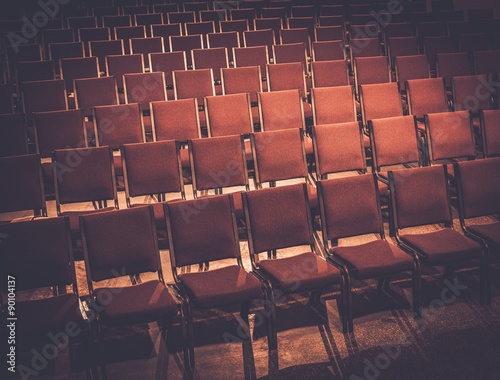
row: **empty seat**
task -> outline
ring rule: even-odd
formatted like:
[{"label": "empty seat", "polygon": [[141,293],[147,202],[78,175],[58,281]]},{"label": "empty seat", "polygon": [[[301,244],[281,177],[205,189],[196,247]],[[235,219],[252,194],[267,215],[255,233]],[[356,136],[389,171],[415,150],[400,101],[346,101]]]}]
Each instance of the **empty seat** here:
[{"label": "empty seat", "polygon": [[336,60],[330,61],[316,61],[311,63],[311,67],[312,87],[329,87],[349,85],[349,74],[346,60]]}]

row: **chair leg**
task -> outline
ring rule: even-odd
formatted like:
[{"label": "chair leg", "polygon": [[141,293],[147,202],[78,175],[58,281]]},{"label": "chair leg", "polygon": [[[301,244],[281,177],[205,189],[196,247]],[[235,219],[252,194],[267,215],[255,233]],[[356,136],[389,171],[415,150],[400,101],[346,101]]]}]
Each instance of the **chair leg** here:
[{"label": "chair leg", "polygon": [[247,326],[248,330],[250,328],[249,323],[249,314],[251,305],[251,301],[246,301],[240,304],[240,315],[243,320]]},{"label": "chair leg", "polygon": [[342,315],[344,332],[353,332],[353,324],[352,305],[351,278],[348,269],[344,266],[342,271],[344,278],[344,287],[341,292],[344,294],[343,301],[343,306]]},{"label": "chair leg", "polygon": [[193,371],[195,367],[194,345],[193,324],[192,313],[190,305],[187,300],[184,306],[185,317],[186,323],[182,325],[185,326],[183,330],[184,340],[184,348],[185,346],[184,354],[185,362],[188,362],[187,367],[185,363],[186,370]]},{"label": "chair leg", "polygon": [[421,304],[421,276],[420,263],[417,258],[414,261],[414,265],[412,277],[412,285],[413,307],[413,313],[414,317],[419,317],[422,315]]},{"label": "chair leg", "polygon": [[480,263],[480,289],[481,287],[480,303],[483,305],[489,305],[491,302],[491,286],[489,272],[489,258],[488,253],[483,251]]},{"label": "chair leg", "polygon": [[277,350],[277,339],[276,316],[276,308],[274,294],[272,289],[270,286],[266,286],[266,309],[267,319],[268,341],[268,350]]}]

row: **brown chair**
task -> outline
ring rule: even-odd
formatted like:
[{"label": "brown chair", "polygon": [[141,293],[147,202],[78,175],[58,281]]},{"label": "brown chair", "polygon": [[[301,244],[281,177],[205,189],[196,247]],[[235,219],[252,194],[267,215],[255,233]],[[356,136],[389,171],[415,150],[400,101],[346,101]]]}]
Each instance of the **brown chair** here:
[{"label": "brown chair", "polygon": [[[438,266],[446,266],[449,275],[452,265],[476,260],[480,261],[481,281],[481,300],[486,301],[488,282],[487,263],[484,252],[480,244],[454,230],[451,209],[447,176],[446,166],[437,165],[432,166],[394,171],[389,171],[389,177],[392,211],[392,216],[391,220],[398,244],[403,250],[418,256],[422,264],[433,267]],[[416,227],[425,225],[442,226],[437,229],[433,227],[431,232],[420,233],[408,231],[408,227]]]},{"label": "brown chair", "polygon": [[[420,291],[420,265],[416,255],[412,256],[386,241],[378,194],[377,178],[372,174],[364,175],[318,181],[318,192],[321,214],[322,239],[324,247],[329,256],[328,260],[341,267],[345,277],[345,285],[344,289],[346,302],[344,311],[347,315],[349,331],[354,329],[352,312],[351,277],[360,280],[372,278],[377,278],[379,282],[379,290],[383,286],[388,289],[391,276],[408,271],[412,271],[413,297],[413,312],[418,314],[420,307],[419,299]],[[339,245],[339,240],[367,234],[374,234],[377,238],[366,243],[355,245]]]},{"label": "brown chair", "polygon": [[[498,173],[500,170],[500,157],[480,160],[457,162],[454,166],[454,170],[457,180],[458,204],[460,222],[462,229],[467,236],[481,243],[486,250],[489,257],[500,254],[500,223],[498,219],[500,208],[497,195],[500,190],[500,183]],[[486,302],[489,303],[491,299],[491,290],[488,283],[486,298]],[[478,222],[478,217],[486,217],[491,216],[483,222]],[[494,217],[495,213],[498,217]]]},{"label": "brown chair", "polygon": [[312,60],[315,62],[322,61],[343,60],[346,58],[345,53],[344,43],[340,40],[333,40],[331,41],[316,41],[312,43]]},{"label": "brown chair", "polygon": [[89,50],[90,56],[96,56],[99,61],[99,67],[101,72],[106,73],[106,55],[124,55],[124,47],[123,40],[98,40],[96,41],[89,41]]},{"label": "brown chair", "polygon": [[391,80],[390,64],[387,56],[381,56],[377,57],[356,57],[353,64],[355,84],[356,95],[359,97],[359,92],[362,85],[378,83],[389,83]]},{"label": "brown chair", "polygon": [[398,83],[400,92],[404,93],[405,89],[405,85],[407,80],[416,79],[423,79],[430,78],[430,70],[428,61],[426,55],[416,55],[414,56],[403,56],[394,58],[395,74],[396,80]]},{"label": "brown chair", "polygon": [[[57,332],[57,340],[65,339],[58,334],[66,336],[72,341],[77,340],[85,342],[88,337],[89,327],[81,313],[82,307],[78,292],[68,218],[42,218],[37,220],[0,224],[0,234],[3,238],[0,247],[0,272],[5,279],[1,289],[2,297],[0,303],[7,316],[7,295],[12,291],[7,286],[13,284],[10,279],[15,282],[15,292],[28,291],[40,293],[35,299],[17,297],[15,304],[15,315],[21,317],[15,321],[16,331],[16,349],[20,351],[29,348],[34,340],[46,341]],[[47,288],[53,288],[48,293]]]},{"label": "brown chair", "polygon": [[[253,301],[259,299],[268,294],[264,286],[253,273],[248,273],[244,268],[242,262],[232,196],[228,194],[206,198],[165,204],[165,212],[167,219],[168,236],[170,243],[170,261],[175,285],[182,297],[186,314],[188,335],[185,344],[189,347],[190,367],[195,368],[193,320],[193,308],[202,309],[213,309],[235,304],[240,304],[240,314],[246,326],[248,326],[248,316]],[[187,272],[181,269],[196,264],[206,270]],[[225,264],[215,269],[209,269],[209,264],[225,259]],[[268,333],[270,340],[273,334]]]},{"label": "brown chair", "polygon": [[173,87],[173,78],[172,73],[176,70],[187,70],[187,65],[186,61],[185,52],[167,52],[163,53],[149,53],[149,63],[150,71],[154,72],[159,71],[164,72],[165,76],[165,80],[167,88],[167,99],[174,99],[175,97]]},{"label": "brown chair", "polygon": [[170,36],[182,36],[182,28],[183,26],[179,23],[175,23],[173,24],[155,24],[151,25],[151,33],[153,37],[162,37],[164,44],[164,52],[171,52]]},{"label": "brown chair", "polygon": [[487,110],[495,108],[495,101],[497,94],[496,85],[491,75],[482,74],[484,75],[474,75],[458,76],[451,78],[451,84],[453,104],[453,108],[455,111],[462,110],[468,110],[475,116],[477,116],[481,110]]},{"label": "brown chair", "polygon": [[205,97],[205,105],[208,134],[209,137],[214,137],[236,135],[249,135],[253,130],[253,126],[251,110],[250,94],[241,92],[239,93],[229,94],[221,96],[209,96]]},{"label": "brown chair", "polygon": [[325,87],[344,86],[349,85],[349,73],[346,60],[334,60],[332,61],[315,61],[311,62],[311,77],[312,87]]},{"label": "brown chair", "polygon": [[0,114],[0,157],[4,157],[28,154],[28,143],[26,126],[23,114],[19,113],[6,113],[4,114]]},{"label": "brown chair", "polygon": [[83,58],[66,58],[60,60],[60,75],[61,79],[64,79],[66,86],[66,90],[68,94],[74,92],[74,79],[91,78],[95,78],[99,77],[99,70],[98,61],[97,57],[85,57]]},{"label": "brown chair", "polygon": [[147,37],[145,38],[131,38],[129,42],[130,42],[130,50],[131,54],[142,54],[144,63],[146,69],[149,69],[149,71],[153,71],[151,68],[149,60],[149,53],[164,53],[164,43],[162,37]]},{"label": "brown chair", "polygon": [[[311,35],[308,28],[292,28],[288,29],[280,29],[280,45],[295,44],[303,44],[305,48],[305,53],[309,58],[311,55]],[[277,51],[279,52],[278,58],[281,54],[281,49]]]},{"label": "brown chair", "polygon": [[182,51],[186,53],[186,60],[188,69],[191,69],[193,64],[192,59],[191,51],[194,49],[201,49],[204,47],[202,35],[187,35],[179,36],[173,35],[169,37],[170,50],[173,52],[178,51]]},{"label": "brown chair", "polygon": [[367,128],[369,120],[392,117],[403,116],[403,109],[400,94],[397,83],[392,82],[390,83],[366,84],[361,85],[360,92],[360,98],[363,124]]},{"label": "brown chair", "polygon": [[[32,116],[33,112],[64,110],[68,109],[68,102],[66,92],[65,83],[63,79],[59,79],[57,80],[39,81],[25,82],[21,84],[23,112],[29,126],[32,122]],[[44,94],[44,96],[40,96],[40,94]]]},{"label": "brown chair", "polygon": [[240,42],[238,32],[234,31],[229,31],[227,32],[222,32],[212,33],[208,34],[208,47],[211,48],[225,47],[228,52],[228,58],[230,63],[234,61],[233,48],[238,48],[244,44]]},{"label": "brown chair", "polygon": [[472,74],[469,61],[468,54],[463,52],[456,53],[440,53],[436,54],[436,76],[445,78],[446,89],[451,87],[451,78],[458,76],[467,76]]},{"label": "brown chair", "polygon": [[[306,187],[303,183],[281,187],[261,189],[245,193],[243,198],[249,239],[249,250],[253,269],[268,285],[271,310],[271,326],[272,336],[269,341],[269,348],[277,348],[277,338],[275,308],[275,297],[286,294],[310,292],[310,301],[318,304],[323,290],[333,285],[344,285],[340,270],[322,258],[314,240]],[[277,258],[278,249],[307,246],[295,254]],[[345,313],[345,294],[342,289],[342,323],[344,332],[348,329]],[[258,257],[267,251],[267,259]],[[301,273],[291,275],[289,273]]]},{"label": "brown chair", "polygon": [[353,87],[349,85],[344,86],[330,87],[318,87],[311,89],[311,95],[314,125],[333,124],[347,122],[352,122],[357,120],[354,93]]},{"label": "brown chair", "polygon": [[[98,321],[99,327],[117,327],[158,321],[163,337],[167,339],[166,331],[170,332],[174,318],[178,313],[178,305],[164,281],[157,241],[152,207],[138,207],[130,209],[118,210],[79,217],[82,234],[87,282],[90,293],[90,304],[99,304]],[[108,280],[129,276],[131,285],[113,286]],[[147,272],[152,273],[154,278],[146,281],[140,278]],[[184,348],[184,366],[189,369],[189,358]],[[181,327],[185,324],[181,312]],[[105,304],[99,301],[103,299],[110,300]]]},{"label": "brown chair", "polygon": [[448,105],[443,78],[429,78],[427,79],[415,79],[406,81],[406,88],[409,114],[415,115],[420,122],[423,118],[425,114],[443,112],[448,112]]},{"label": "brown chair", "polygon": [[[78,216],[95,212],[104,212],[119,208],[114,172],[112,151],[108,146],[104,147],[65,149],[52,151],[52,163],[54,183],[56,198],[56,210],[58,216],[68,216],[70,221],[70,228],[73,241],[73,247],[78,247],[81,239]],[[91,203],[93,207],[82,210],[82,203]],[[113,205],[108,207],[108,201]]]},{"label": "brown chair", "polygon": [[212,69],[214,84],[217,84],[216,90],[218,90],[219,96],[222,92],[220,87],[221,75],[221,68],[229,68],[229,63],[227,49],[222,47],[220,48],[194,49],[191,52],[192,56],[193,68],[194,70],[201,69]]},{"label": "brown chair", "polygon": [[480,113],[480,132],[482,139],[483,153],[485,158],[500,156],[500,123],[499,125],[500,117],[500,110],[481,110]]},{"label": "brown chair", "polygon": [[[47,216],[47,211],[44,192],[40,158],[38,155],[33,154],[31,155],[22,155],[6,157],[0,157],[0,171],[2,179],[2,185],[0,188],[0,213],[11,213],[21,211],[25,212],[20,217],[25,217],[28,210],[31,219],[40,216]],[[11,220],[17,218],[13,214],[9,219]]]},{"label": "brown chair", "polygon": [[106,72],[107,76],[114,76],[116,81],[119,92],[123,92],[124,88],[124,84],[123,75],[131,73],[144,73],[144,63],[142,54],[130,54],[128,55],[107,55],[105,59],[106,59]]}]

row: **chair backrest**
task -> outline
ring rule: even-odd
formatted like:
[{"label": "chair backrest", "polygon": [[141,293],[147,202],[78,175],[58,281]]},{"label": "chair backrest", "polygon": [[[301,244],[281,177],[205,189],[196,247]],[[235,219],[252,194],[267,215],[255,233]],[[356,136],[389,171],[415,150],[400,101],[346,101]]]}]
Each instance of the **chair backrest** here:
[{"label": "chair backrest", "polygon": [[280,31],[283,27],[283,23],[284,19],[281,17],[268,17],[266,18],[256,18],[254,21],[254,30],[260,30],[269,29],[273,30],[274,40],[278,42],[280,35]]},{"label": "chair backrest", "polygon": [[465,219],[497,214],[500,212],[500,201],[498,195],[500,191],[500,176],[497,175],[500,171],[500,157],[470,161],[456,162],[454,172],[457,178],[457,185],[460,217],[463,224]]},{"label": "chair backrest", "polygon": [[431,113],[445,112],[448,111],[448,106],[445,88],[443,78],[430,78],[426,79],[406,80],[407,97],[409,113],[414,115],[419,119],[423,118],[424,114]]},{"label": "chair backrest", "polygon": [[243,38],[245,43],[245,47],[260,46],[267,46],[267,50],[269,51],[273,49],[273,45],[277,42],[274,37],[274,33],[272,29],[263,29],[259,30],[250,30],[243,33]]},{"label": "chair backrest", "polygon": [[329,26],[315,26],[314,31],[314,41],[318,42],[323,41],[336,41],[341,40],[339,41],[345,42],[345,34],[344,29],[342,25],[331,25]]},{"label": "chair backrest", "polygon": [[384,237],[384,231],[381,214],[378,192],[377,179],[373,174],[364,174],[364,175],[344,177],[318,181],[318,196],[320,207],[323,237],[324,242],[360,235],[374,233]]},{"label": "chair backrest", "polygon": [[130,42],[130,52],[133,54],[142,54],[145,66],[150,68],[149,53],[164,53],[164,46],[163,37],[147,37],[145,38],[131,38],[129,42]]},{"label": "chair backrest", "polygon": [[[69,235],[69,218],[41,218],[35,220],[12,223],[5,223],[0,225],[0,233],[4,237],[0,246],[0,268],[6,279],[8,273],[15,273],[16,281],[16,291],[21,291],[47,287],[72,285],[73,292],[77,294],[76,280],[73,257],[71,239]],[[7,292],[7,281],[0,289]]]},{"label": "chair backrest", "polygon": [[327,178],[327,174],[334,173],[352,171],[366,171],[366,162],[360,125],[357,121],[343,123],[314,125],[313,130],[313,142],[316,166],[316,173],[318,178]]},{"label": "chair backrest", "polygon": [[305,124],[302,100],[299,89],[291,90],[267,92],[258,93],[259,110],[260,118],[260,125],[262,130],[267,131],[296,128],[304,131]]},{"label": "chair backrest", "polygon": [[205,97],[205,107],[207,126],[209,137],[213,137],[233,135],[247,134],[253,131],[252,113],[250,107],[250,97],[248,93],[237,93],[220,96],[211,96]]},{"label": "chair backrest", "polygon": [[480,124],[483,147],[483,153],[486,158],[493,156],[500,156],[500,110],[481,110],[480,113]]},{"label": "chair backrest", "polygon": [[14,89],[13,84],[8,83],[6,84],[0,84],[0,114],[5,114],[14,113],[14,101],[13,97]]},{"label": "chair backrest", "polygon": [[494,109],[494,102],[493,100],[496,95],[497,84],[490,75],[483,74],[481,75],[459,76],[451,78],[453,105],[455,111],[460,110],[468,110],[475,114],[476,114],[481,110]]},{"label": "chair backrest", "polygon": [[344,60],[334,60],[330,61],[315,61],[311,62],[311,67],[312,87],[325,87],[344,86],[349,85],[349,73],[347,67],[347,62]]},{"label": "chair backrest", "polygon": [[266,46],[254,46],[250,47],[237,47],[233,48],[234,67],[260,66],[261,74],[264,75],[266,74],[266,66],[269,62],[268,50]]},{"label": "chair backrest", "polygon": [[70,42],[74,42],[74,37],[73,30],[68,28],[69,29],[43,29],[42,32],[43,49],[44,49],[45,57],[47,60],[49,53],[49,44],[54,43]]},{"label": "chair backrest", "polygon": [[257,93],[262,92],[261,70],[259,66],[249,66],[247,67],[236,67],[221,70],[222,89],[224,95],[245,93],[249,94],[251,103],[257,103]]},{"label": "chair backrest", "polygon": [[143,14],[136,14],[134,15],[134,19],[135,25],[144,25],[146,28],[146,32],[149,37],[151,37],[152,36],[151,25],[159,24],[163,24],[164,22],[164,18],[162,13],[145,13]]},{"label": "chair backrest", "polygon": [[85,147],[87,142],[85,126],[85,121],[82,109],[75,109],[73,110],[55,111],[34,113],[35,139],[37,153],[43,158],[50,157],[52,151],[57,149],[72,148],[78,148]]},{"label": "chair backrest", "polygon": [[61,59],[60,62],[61,78],[64,79],[66,86],[66,91],[70,93],[74,92],[74,85],[73,81],[76,79],[89,78],[95,78],[99,77],[98,57],[85,57],[83,58],[71,58]]},{"label": "chair backrest", "polygon": [[176,268],[200,263],[232,258],[240,259],[240,252],[233,201],[230,193],[207,198],[167,203],[164,207],[167,223],[168,236],[170,247],[170,256],[172,268],[176,277]]},{"label": "chair backrest", "polygon": [[227,31],[229,32],[208,33],[208,46],[211,48],[223,47],[227,48],[229,61],[232,62],[234,59],[233,52],[233,48],[237,48],[244,45],[240,41],[238,34],[238,32],[234,31]]},{"label": "chair backrest", "polygon": [[106,72],[106,55],[124,55],[124,45],[123,40],[98,40],[96,41],[89,41],[89,50],[90,56],[96,56],[99,61],[99,67],[101,72]]},{"label": "chair backrest", "polygon": [[194,22],[196,21],[195,12],[193,11],[181,11],[179,12],[167,12],[167,17],[168,23],[180,23],[184,24],[190,22]]},{"label": "chair backrest", "polygon": [[167,94],[164,72],[150,72],[146,73],[124,74],[124,90],[126,103],[139,103],[142,110],[149,110],[151,101],[158,101],[167,100]]},{"label": "chair backrest", "polygon": [[361,86],[360,94],[363,124],[366,126],[369,120],[383,118],[403,116],[403,109],[400,94],[397,83],[392,82],[390,83],[366,84]]},{"label": "chair backrest", "polygon": [[390,82],[391,78],[390,66],[389,64],[388,57],[384,56],[378,56],[374,57],[357,57],[354,61],[354,71],[355,87],[356,91],[359,91],[361,85],[379,83],[386,83]]},{"label": "chair backrest", "polygon": [[227,51],[227,48],[223,47],[219,48],[195,49],[191,50],[192,57],[193,69],[212,69],[213,77],[214,81],[221,81],[221,68],[229,68],[229,63]]},{"label": "chair backrest", "polygon": [[128,144],[124,144],[121,148],[121,155],[123,163],[126,196],[128,205],[130,208],[130,197],[133,197],[156,194],[179,193],[183,199],[185,199],[184,188],[182,177],[182,172],[179,152],[180,144],[173,140],[155,142]]},{"label": "chair backrest", "polygon": [[311,37],[308,28],[292,28],[288,29],[280,29],[280,40],[281,44],[288,44],[303,43],[305,48],[305,52],[307,56],[310,56],[311,48]]},{"label": "chair backrest", "polygon": [[256,184],[260,188],[263,183],[298,178],[306,179],[308,175],[306,159],[303,141],[303,135],[301,131],[297,129],[284,129],[265,132],[253,133],[251,136]]},{"label": "chair backrest", "polygon": [[4,157],[28,154],[28,144],[27,133],[24,116],[20,113],[6,113],[4,114],[0,114],[0,157]]},{"label": "chair backrest", "polygon": [[500,50],[493,50],[489,51],[477,51],[473,53],[474,59],[475,74],[487,74],[496,73],[500,72]]},{"label": "chair backrest", "polygon": [[179,71],[175,70],[173,73],[173,79],[175,95],[176,100],[182,99],[195,98],[198,100],[198,105],[203,105],[203,100],[205,96],[214,96],[215,94],[214,83],[212,69],[208,68],[207,69],[203,69]]},{"label": "chair backrest", "polygon": [[[33,112],[64,110],[68,109],[68,103],[66,93],[65,83],[63,79],[57,79],[59,80],[39,81],[25,82],[21,84],[23,105],[23,112],[28,122],[31,122]],[[44,94],[44,96],[40,96],[40,94]]]},{"label": "chair backrest", "polygon": [[376,119],[369,121],[370,140],[372,145],[373,165],[374,171],[380,172],[381,167],[403,164],[407,164],[416,163],[421,164],[421,159],[419,155],[417,126],[415,117],[411,115]]},{"label": "chair backrest", "polygon": [[112,32],[112,37],[116,39],[115,34],[115,28],[117,27],[121,27],[132,26],[132,20],[131,15],[106,15],[102,17],[102,26],[107,27],[109,27]]},{"label": "chair backrest", "polygon": [[188,68],[192,68],[192,59],[191,50],[196,49],[201,49],[204,47],[203,43],[203,39],[201,34],[196,35],[192,35],[174,36],[174,35],[169,37],[170,43],[170,47],[171,51],[184,51],[186,54],[186,59]]},{"label": "chair backrest", "polygon": [[52,80],[56,79],[55,72],[55,62],[50,60],[45,61],[38,61],[16,62],[16,82],[18,85],[23,82],[31,81],[46,80]]},{"label": "chair backrest", "polygon": [[350,49],[351,61],[356,57],[378,56],[381,55],[380,43],[378,37],[376,38],[351,38],[350,43]]},{"label": "chair backrest", "polygon": [[186,31],[186,35],[203,35],[204,45],[208,44],[207,43],[207,35],[210,33],[215,33],[215,26],[213,21],[205,21],[203,22],[189,22],[185,24]]},{"label": "chair backrest", "polygon": [[200,21],[204,22],[205,21],[213,21],[214,23],[215,28],[216,32],[220,32],[220,28],[219,21],[222,20],[224,21],[228,19],[227,18],[226,9],[212,9],[208,10],[201,10],[200,13]]},{"label": "chair backrest", "polygon": [[467,52],[460,52],[456,53],[440,53],[436,54],[436,76],[445,78],[445,84],[448,89],[451,84],[451,78],[457,76],[472,75],[468,56]]},{"label": "chair backrest", "polygon": [[110,76],[110,77],[75,79],[74,83],[75,91],[75,98],[76,108],[83,109],[85,117],[92,116],[92,108],[96,106],[107,105],[112,105],[119,104],[118,89],[114,77]]},{"label": "chair backrest", "polygon": [[53,170],[56,196],[56,205],[59,215],[61,210],[60,206],[64,204],[94,201],[101,200],[113,200],[115,208],[118,208],[118,203],[114,171],[112,150],[106,146],[101,147],[83,148],[55,150],[52,154],[52,166]]},{"label": "chair backrest", "polygon": [[0,186],[0,213],[29,210],[33,210],[35,215],[40,215],[47,216],[41,168],[39,155],[23,155],[0,158],[0,170],[2,181],[2,186]]},{"label": "chair backrest", "polygon": [[121,145],[129,143],[137,143],[145,141],[145,135],[143,121],[139,103],[131,103],[131,104],[100,106],[93,107],[93,116],[96,140],[96,146],[102,146],[107,145],[114,149],[119,149]]},{"label": "chair backrest", "polygon": [[304,70],[308,70],[307,61],[307,56],[305,46],[302,42],[297,43],[292,43],[277,45],[273,45],[273,55],[275,64],[280,63],[287,63],[298,62],[302,63]]},{"label": "chair backrest", "polygon": [[396,80],[398,83],[400,91],[405,91],[405,85],[407,80],[416,79],[421,79],[430,78],[430,70],[428,61],[426,55],[416,55],[412,56],[403,56],[394,58],[394,64],[395,68]]},{"label": "chair backrest", "polygon": [[267,72],[266,76],[267,78],[268,91],[278,91],[298,89],[303,99],[307,96],[307,92],[304,68],[299,62],[292,62],[288,63],[268,64],[266,68]]},{"label": "chair backrest", "polygon": [[245,156],[244,141],[240,135],[231,135],[216,137],[195,139],[188,141],[190,157],[192,181],[194,194],[195,198],[199,197],[198,191],[215,190],[238,186],[245,186],[245,190],[249,190]]},{"label": "chair backrest", "polygon": [[151,112],[153,127],[153,132],[156,141],[167,140],[175,140],[185,142],[190,139],[201,137],[197,100],[189,97],[188,99],[151,102]]},{"label": "chair backrest", "polygon": [[249,30],[249,25],[248,20],[228,20],[224,21],[223,20],[219,21],[219,27],[221,32],[237,32],[239,37],[240,45],[243,46],[244,44],[243,36],[243,32]]},{"label": "chair backrest", "polygon": [[305,184],[292,185],[261,189],[242,194],[245,207],[247,226],[249,233],[249,247],[251,255],[255,255],[271,250],[303,245],[313,245],[313,237],[306,188]]},{"label": "chair backrest", "polygon": [[84,57],[85,51],[84,47],[83,42],[65,42],[61,43],[51,43],[49,46],[49,58],[57,62],[57,61],[64,58],[79,58]]},{"label": "chair backrest", "polygon": [[354,91],[351,85],[345,85],[347,86],[327,87],[318,87],[311,89],[312,108],[314,125],[331,124],[356,121],[357,117],[354,96]]},{"label": "chair backrest", "polygon": [[149,53],[149,62],[150,70],[154,72],[156,71],[160,71],[164,72],[167,88],[173,88],[173,81],[172,72],[175,70],[187,70],[187,66],[185,52],[180,52],[151,53]]},{"label": "chair backrest", "polygon": [[345,55],[344,42],[340,40],[331,40],[329,41],[316,41],[312,43],[312,56],[314,62],[322,61],[343,60],[345,59]]},{"label": "chair backrest", "polygon": [[146,206],[85,215],[80,217],[80,223],[87,275],[90,289],[92,290],[92,283],[120,276],[135,275],[146,272],[161,272],[161,267],[154,223],[153,211],[151,206]]},{"label": "chair backrest", "polygon": [[445,23],[441,21],[430,21],[428,22],[417,22],[415,26],[416,28],[416,32],[417,36],[421,38],[429,36],[444,36],[447,34],[446,27]]},{"label": "chair backrest", "polygon": [[133,38],[146,38],[146,31],[145,26],[121,26],[119,27],[115,27],[115,38],[124,40],[124,49],[126,54],[130,54],[130,40]]},{"label": "chair backrest", "polygon": [[85,43],[87,50],[89,41],[110,40],[111,36],[109,27],[98,27],[96,28],[82,28],[78,30],[79,36],[80,41]]},{"label": "chair backrest", "polygon": [[429,159],[431,163],[441,160],[447,160],[461,158],[475,158],[476,150],[475,151],[474,130],[472,123],[470,111],[464,110],[461,111],[425,114],[426,133],[428,141]]},{"label": "chair backrest", "polygon": [[490,50],[490,35],[487,33],[463,33],[458,36],[459,42],[459,50],[463,52],[469,52],[485,50]]},{"label": "chair backrest", "polygon": [[427,56],[431,67],[435,67],[436,61],[436,53],[450,53],[454,51],[454,47],[452,39],[450,36],[427,36],[423,38],[423,51]]},{"label": "chair backrest", "polygon": [[432,224],[438,224],[443,223],[449,227],[452,222],[452,218],[447,177],[446,166],[437,165],[431,166],[393,171],[389,171],[389,180],[394,224],[395,230],[410,227]]},{"label": "chair backrest", "polygon": [[390,37],[387,42],[388,44],[388,54],[390,61],[392,67],[394,62],[394,57],[399,56],[404,56],[419,55],[419,44],[417,38],[418,37],[408,36],[405,37]]},{"label": "chair backrest", "polygon": [[168,52],[172,51],[170,45],[170,36],[182,36],[182,25],[179,23],[175,23],[173,24],[155,24],[151,25],[151,33],[153,37],[163,37],[164,47],[164,52]]},{"label": "chair backrest", "polygon": [[107,55],[105,59],[106,59],[106,70],[107,76],[114,76],[119,90],[123,90],[124,86],[123,75],[130,73],[144,73],[144,65],[143,58],[142,54],[130,54],[128,55]]}]

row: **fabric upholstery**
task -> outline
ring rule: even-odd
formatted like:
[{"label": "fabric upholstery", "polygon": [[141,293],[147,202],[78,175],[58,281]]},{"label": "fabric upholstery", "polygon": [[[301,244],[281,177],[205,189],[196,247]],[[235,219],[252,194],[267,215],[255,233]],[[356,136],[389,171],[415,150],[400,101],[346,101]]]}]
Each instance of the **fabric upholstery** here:
[{"label": "fabric upholstery", "polygon": [[426,79],[418,79],[408,80],[408,85],[407,90],[409,94],[408,98],[411,114],[415,115],[418,118],[423,118],[424,114],[443,112],[447,112],[448,108],[443,80],[442,78],[428,78]]},{"label": "fabric upholstery", "polygon": [[274,286],[287,293],[303,292],[323,288],[340,283],[340,271],[335,267],[311,252],[304,253],[289,257],[269,260],[261,260],[259,263],[260,268],[270,279]]},{"label": "fabric upholstery", "polygon": [[443,265],[456,262],[473,259],[480,259],[481,249],[480,244],[463,235],[458,232],[448,228],[444,228],[435,232],[420,234],[406,234],[401,236],[402,241],[422,254],[426,262],[430,265]]},{"label": "fabric upholstery", "polygon": [[369,120],[384,118],[403,116],[403,110],[401,102],[401,97],[396,82],[388,83],[366,84],[361,86],[361,93],[363,116],[365,123]]},{"label": "fabric upholstery", "polygon": [[330,253],[339,257],[346,262],[349,268],[351,268],[351,274],[357,278],[373,278],[386,276],[404,271],[413,270],[413,260],[410,255],[406,253],[399,248],[383,240],[377,240],[356,246],[342,247],[331,248]]},{"label": "fabric upholstery", "polygon": [[472,233],[484,239],[492,245],[490,249],[492,248],[498,250],[500,247],[500,222],[493,222],[495,223],[469,225],[468,228]]},{"label": "fabric upholstery", "polygon": [[94,108],[96,125],[98,134],[99,146],[108,145],[117,150],[122,144],[144,142],[141,115],[138,103],[126,104],[107,106],[98,106]]},{"label": "fabric upholstery", "polygon": [[500,117],[500,110],[483,110],[482,113],[482,132],[484,135],[485,147],[484,145],[485,155],[487,156],[496,155],[500,155],[500,127],[499,123]]},{"label": "fabric upholstery", "polygon": [[284,129],[297,128],[302,129],[304,126],[304,117],[301,104],[302,102],[298,89],[294,90],[275,91],[264,93],[259,93],[259,106],[262,114],[261,127],[264,131],[271,131]]},{"label": "fabric upholstery", "polygon": [[190,294],[200,306],[208,308],[238,303],[261,297],[263,296],[262,285],[256,277],[248,273],[238,265],[229,266],[202,272],[198,272],[184,273],[179,276],[180,281],[188,290]]},{"label": "fabric upholstery", "polygon": [[199,69],[195,70],[174,71],[173,75],[174,79],[174,86],[176,95],[176,99],[180,99],[197,98],[199,106],[203,104],[203,98],[206,96],[214,96],[214,90],[211,69]]},{"label": "fabric upholstery", "polygon": [[354,103],[353,91],[351,86],[339,86],[335,87],[327,87],[315,88],[311,90],[312,94],[312,102],[314,115],[315,125],[342,123],[356,121],[356,111]]},{"label": "fabric upholstery", "polygon": [[249,97],[244,93],[238,93],[229,95],[209,97],[206,98],[207,109],[206,110],[211,137],[245,134],[252,132],[253,128],[251,116]]},{"label": "fabric upholstery", "polygon": [[149,102],[154,101],[162,101],[167,100],[166,87],[165,81],[162,72],[149,72],[147,73],[138,73],[126,74],[124,75],[125,87],[125,91],[127,98],[127,103],[139,103],[142,110],[149,110]]},{"label": "fabric upholstery", "polygon": [[173,298],[168,291],[164,284],[157,280],[154,280],[143,283],[119,288],[99,288],[94,291],[97,299],[110,300],[107,304],[102,303],[103,310],[99,313],[102,320],[106,325],[125,325],[157,321],[163,321],[176,315],[177,313],[177,306]]},{"label": "fabric upholstery", "polygon": [[182,100],[172,100],[161,102],[153,102],[152,107],[154,124],[157,141],[164,140],[171,140],[186,141],[191,138],[199,138],[199,132],[198,113],[195,99],[184,99]]}]

